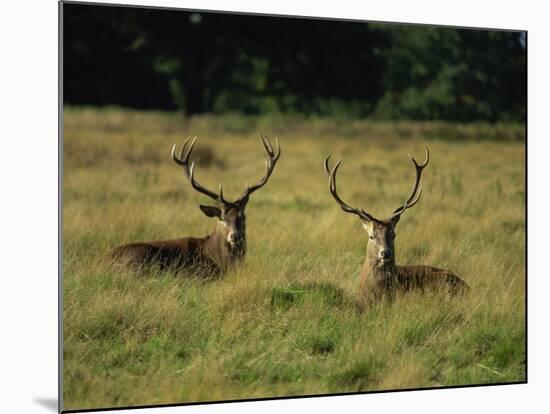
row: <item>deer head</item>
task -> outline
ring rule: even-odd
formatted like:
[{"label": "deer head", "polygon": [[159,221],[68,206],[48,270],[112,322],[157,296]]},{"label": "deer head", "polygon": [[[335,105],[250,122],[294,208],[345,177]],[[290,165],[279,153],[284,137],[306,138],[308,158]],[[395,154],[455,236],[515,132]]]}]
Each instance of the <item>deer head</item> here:
[{"label": "deer head", "polygon": [[194,177],[194,162],[189,163],[190,156],[196,141],[196,137],[190,137],[184,143],[181,149],[179,157],[176,154],[176,144],[172,149],[172,156],[175,162],[183,167],[184,174],[195,190],[211,198],[216,202],[216,206],[199,205],[201,210],[207,217],[214,217],[218,219],[220,229],[226,240],[232,247],[236,248],[240,247],[244,249],[245,239],[246,218],[245,210],[251,194],[265,185],[269,179],[278,160],[281,153],[278,140],[275,141],[277,151],[275,152],[271,143],[266,137],[260,135],[260,140],[267,154],[265,162],[266,164],[266,171],[263,177],[255,185],[251,186],[247,185],[245,190],[239,198],[234,201],[229,201],[224,198],[222,186],[220,182],[218,194],[202,186]]},{"label": "deer head", "polygon": [[376,268],[387,269],[395,266],[395,255],[394,242],[396,235],[395,230],[402,214],[408,209],[415,205],[420,199],[422,191],[420,185],[421,175],[423,170],[427,165],[429,161],[429,151],[426,146],[426,157],[424,163],[420,164],[409,154],[416,170],[416,177],[412,192],[403,205],[397,208],[388,219],[379,219],[368,213],[366,210],[352,207],[343,201],[338,195],[336,185],[336,174],[342,160],[338,160],[332,169],[329,168],[329,163],[330,155],[326,158],[324,163],[325,171],[329,177],[329,189],[331,194],[336,201],[345,212],[357,215],[360,219],[364,228],[367,232],[369,237],[369,241],[367,249],[367,259],[371,261]]}]

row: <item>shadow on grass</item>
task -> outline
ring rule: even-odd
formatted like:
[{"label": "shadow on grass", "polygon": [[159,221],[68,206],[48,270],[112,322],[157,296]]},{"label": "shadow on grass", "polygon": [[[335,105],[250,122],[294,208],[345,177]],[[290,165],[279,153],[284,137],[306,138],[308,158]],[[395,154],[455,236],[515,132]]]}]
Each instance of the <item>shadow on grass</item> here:
[{"label": "shadow on grass", "polygon": [[381,371],[384,367],[384,363],[376,359],[367,359],[356,362],[352,365],[332,374],[330,380],[339,387],[344,387],[350,391],[363,391],[368,389],[380,379]]},{"label": "shadow on grass", "polygon": [[310,301],[315,303],[319,303],[330,306],[340,307],[344,305],[346,301],[343,290],[328,283],[319,283],[312,282],[303,284],[298,283],[283,287],[276,287],[271,290],[271,303],[272,307],[277,308],[289,309],[290,307],[304,303],[306,301]]}]

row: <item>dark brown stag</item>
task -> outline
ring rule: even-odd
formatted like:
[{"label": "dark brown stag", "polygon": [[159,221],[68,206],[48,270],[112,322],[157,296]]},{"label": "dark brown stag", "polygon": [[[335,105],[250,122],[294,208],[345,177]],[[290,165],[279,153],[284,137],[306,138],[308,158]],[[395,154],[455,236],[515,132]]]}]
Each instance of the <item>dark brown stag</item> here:
[{"label": "dark brown stag", "polygon": [[336,174],[341,161],[340,159],[331,170],[329,166],[330,154],[326,159],[324,163],[325,170],[329,177],[329,189],[332,196],[344,211],[358,216],[369,237],[367,245],[366,256],[360,278],[360,285],[357,297],[357,305],[362,309],[385,296],[391,296],[399,291],[406,291],[414,289],[439,288],[445,288],[451,293],[463,292],[469,288],[464,281],[450,271],[429,266],[422,265],[414,266],[397,266],[395,260],[395,252],[394,243],[396,235],[395,229],[403,213],[408,209],[414,206],[420,199],[422,190],[420,186],[421,175],[423,170],[429,162],[429,151],[426,146],[426,158],[423,164],[418,164],[416,160],[409,154],[416,170],[416,178],[412,192],[403,205],[396,209],[388,219],[383,220],[376,218],[363,209],[354,208],[345,203],[338,195],[336,187]]},{"label": "dark brown stag", "polygon": [[208,236],[201,238],[190,237],[170,240],[150,241],[127,244],[116,248],[112,254],[117,258],[125,258],[132,264],[141,268],[145,265],[157,265],[163,268],[169,266],[178,271],[184,271],[189,274],[208,277],[222,274],[231,266],[244,258],[246,251],[246,219],[245,210],[251,194],[265,185],[268,181],[281,154],[280,148],[277,140],[275,141],[276,151],[267,138],[260,136],[261,142],[267,154],[265,175],[254,186],[248,186],[239,198],[234,201],[229,201],[224,198],[221,183],[218,193],[209,190],[200,184],[194,177],[194,163],[189,161],[197,137],[187,139],[181,149],[179,157],[176,153],[176,144],[172,150],[172,156],[175,162],[182,167],[185,176],[195,190],[211,198],[216,202],[215,206],[199,205],[200,209],[206,216],[217,218],[217,224],[213,232]]}]

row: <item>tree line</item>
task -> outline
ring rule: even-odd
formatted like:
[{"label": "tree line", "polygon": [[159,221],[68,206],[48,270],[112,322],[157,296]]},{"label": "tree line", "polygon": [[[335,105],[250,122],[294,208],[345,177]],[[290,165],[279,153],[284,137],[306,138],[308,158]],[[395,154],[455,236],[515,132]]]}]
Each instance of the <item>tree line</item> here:
[{"label": "tree line", "polygon": [[186,114],[239,112],[244,114],[295,113],[314,115],[365,117],[385,119],[510,122],[524,122],[526,115],[526,35],[522,32],[311,19],[159,9],[73,4],[63,4],[63,59],[64,103],[76,105],[115,105],[147,109],[180,110]]}]

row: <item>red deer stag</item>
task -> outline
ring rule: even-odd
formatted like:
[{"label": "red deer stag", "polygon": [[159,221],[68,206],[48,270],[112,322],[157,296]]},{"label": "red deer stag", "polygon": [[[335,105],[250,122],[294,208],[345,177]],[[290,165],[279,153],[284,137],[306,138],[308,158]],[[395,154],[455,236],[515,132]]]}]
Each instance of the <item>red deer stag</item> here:
[{"label": "red deer stag", "polygon": [[253,186],[247,186],[245,190],[237,200],[231,202],[224,198],[221,183],[218,194],[209,190],[201,185],[194,177],[194,162],[189,163],[191,153],[197,137],[187,139],[181,149],[179,158],[176,154],[176,144],[172,149],[172,156],[175,162],[182,167],[184,174],[195,190],[213,199],[218,205],[212,206],[199,205],[201,210],[207,217],[216,217],[218,221],[213,233],[202,238],[196,238],[192,237],[168,240],[142,242],[127,244],[116,248],[113,253],[114,257],[123,257],[139,267],[146,265],[158,265],[162,268],[170,266],[177,270],[184,270],[194,275],[205,276],[214,276],[222,274],[232,265],[240,261],[244,258],[246,250],[246,242],[245,225],[246,221],[245,210],[251,194],[265,185],[269,179],[281,154],[279,143],[275,140],[276,152],[271,143],[266,137],[260,136],[261,142],[267,154],[265,175]]},{"label": "red deer stag", "polygon": [[395,230],[402,214],[417,203],[420,199],[421,193],[420,182],[422,172],[429,162],[429,152],[426,146],[426,158],[423,164],[418,164],[416,160],[409,154],[416,169],[416,178],[412,192],[404,204],[395,210],[389,219],[383,220],[376,218],[363,209],[355,208],[348,205],[339,197],[336,187],[336,174],[341,161],[337,162],[331,170],[329,166],[330,154],[326,159],[324,163],[325,170],[329,177],[329,189],[332,196],[344,211],[359,216],[363,226],[369,236],[364,264],[360,276],[360,285],[357,297],[357,305],[361,310],[383,297],[391,297],[398,291],[406,291],[414,289],[424,290],[429,287],[446,287],[452,294],[466,291],[468,287],[464,281],[450,271],[429,266],[422,265],[414,266],[396,266],[394,243],[396,235]]}]

